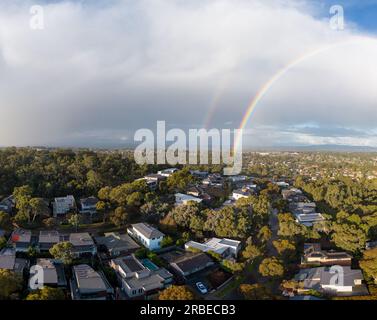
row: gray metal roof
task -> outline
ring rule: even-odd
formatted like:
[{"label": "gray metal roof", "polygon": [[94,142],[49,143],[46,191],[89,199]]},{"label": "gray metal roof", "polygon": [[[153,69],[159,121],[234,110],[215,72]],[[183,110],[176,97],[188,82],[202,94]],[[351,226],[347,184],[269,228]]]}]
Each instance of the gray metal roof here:
[{"label": "gray metal roof", "polygon": [[157,229],[153,227],[148,224],[144,223],[138,223],[132,225],[133,229],[134,229],[140,233],[145,237],[149,239],[159,238],[164,236],[164,234]]}]

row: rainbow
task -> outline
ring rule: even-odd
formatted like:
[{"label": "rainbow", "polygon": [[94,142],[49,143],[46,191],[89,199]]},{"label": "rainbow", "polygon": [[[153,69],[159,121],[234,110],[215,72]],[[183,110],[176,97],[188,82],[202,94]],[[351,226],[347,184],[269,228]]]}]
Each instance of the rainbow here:
[{"label": "rainbow", "polygon": [[350,41],[340,42],[328,46],[322,47],[312,51],[308,52],[292,61],[281,69],[270,78],[258,91],[249,105],[246,112],[243,117],[241,122],[239,126],[239,130],[237,136],[235,140],[234,149],[236,151],[241,147],[242,135],[243,130],[247,124],[249,120],[256,108],[258,104],[263,98],[274,84],[293,68],[305,61],[315,56],[339,46],[348,44],[355,43],[355,39]]}]

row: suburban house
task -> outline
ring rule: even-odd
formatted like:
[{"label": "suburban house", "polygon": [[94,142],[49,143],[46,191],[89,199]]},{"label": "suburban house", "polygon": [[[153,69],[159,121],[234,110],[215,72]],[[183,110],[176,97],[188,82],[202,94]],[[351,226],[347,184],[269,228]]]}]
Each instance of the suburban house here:
[{"label": "suburban house", "polygon": [[313,226],[314,223],[319,223],[317,222],[325,221],[325,219],[322,214],[313,212],[315,213],[300,214],[296,215],[296,222],[297,222],[305,226],[309,227]]},{"label": "suburban house", "polygon": [[71,233],[68,240],[73,246],[72,251],[74,256],[76,257],[80,257],[85,256],[94,255],[97,253],[97,249],[95,244],[92,238],[89,233]]},{"label": "suburban house", "polygon": [[220,186],[222,187],[224,183],[224,179],[223,178],[220,174],[216,173],[208,175],[208,177],[202,180],[202,184],[207,185],[216,186]]},{"label": "suburban house", "polygon": [[186,190],[186,194],[189,195],[199,198],[198,197],[204,193],[203,189],[201,187],[195,186],[193,186],[191,187]]},{"label": "suburban house", "polygon": [[253,193],[248,189],[244,188],[245,189],[240,189],[234,190],[232,194],[232,198],[237,201],[238,200],[242,198],[246,198],[250,197]]},{"label": "suburban house", "polygon": [[144,246],[150,250],[156,250],[161,248],[161,242],[165,235],[157,229],[153,227],[146,223],[139,223],[131,225],[131,227],[127,229],[128,234],[132,236],[133,238],[137,240]]},{"label": "suburban house", "polygon": [[294,202],[289,205],[290,209],[295,215],[304,214],[315,213],[316,209],[316,204],[313,202]]},{"label": "suburban house", "polygon": [[170,176],[174,173],[178,171],[180,171],[176,168],[170,168],[168,169],[163,170],[159,171],[158,170],[158,174],[163,176],[168,177]]},{"label": "suburban house", "polygon": [[366,242],[366,250],[368,250],[373,249],[377,247],[377,241],[368,241],[370,242]]},{"label": "suburban house", "polygon": [[228,239],[225,238],[221,239],[217,238],[213,238],[203,243],[199,243],[194,241],[190,241],[185,244],[186,250],[192,248],[203,252],[207,252],[211,251],[221,255],[224,258],[232,257],[236,259],[241,248],[241,242],[236,240]]},{"label": "suburban house", "polygon": [[288,183],[284,181],[277,181],[279,182],[275,182],[275,186],[276,185],[281,188],[287,188],[289,187],[289,183]]},{"label": "suburban house", "polygon": [[202,270],[215,264],[210,257],[204,253],[194,253],[186,252],[186,253],[177,257],[177,258],[170,262],[170,267],[180,276],[184,278]]},{"label": "suburban house", "polygon": [[28,260],[19,258],[16,258],[16,253],[15,249],[11,248],[5,248],[0,251],[0,269],[4,269],[12,271],[18,274],[22,275],[24,270],[29,264]]},{"label": "suburban house", "polygon": [[233,183],[245,182],[246,181],[249,179],[248,176],[242,175],[238,175],[234,176],[229,176],[229,178],[228,179]]},{"label": "suburban house", "polygon": [[151,295],[156,293],[160,290],[163,289],[172,283],[173,279],[173,275],[169,271],[164,268],[160,268],[155,265],[148,259],[139,260],[133,254],[125,257],[115,259],[111,261],[111,266],[115,271],[121,284],[122,290],[126,293],[129,298],[132,298]]},{"label": "suburban house", "polygon": [[103,237],[96,237],[95,240],[98,246],[98,250],[101,251],[104,249],[109,257],[117,257],[123,255],[129,255],[141,247],[127,234],[120,234],[117,232],[112,232],[110,233],[105,233]]},{"label": "suburban house", "polygon": [[30,230],[18,229],[14,231],[13,232],[10,239],[13,244],[14,247],[16,252],[27,252],[29,248],[32,244],[32,233]]},{"label": "suburban house", "polygon": [[319,244],[306,243],[304,246],[304,254],[301,260],[301,264],[308,265],[335,265],[350,266],[352,261],[352,256],[345,252],[339,252],[330,250],[330,251],[321,250],[321,245]]},{"label": "suburban house", "polygon": [[13,196],[14,195],[11,195],[3,199],[0,203],[0,211],[2,211],[10,214],[11,213],[15,206],[15,200]]},{"label": "suburban house", "polygon": [[166,176],[159,174],[150,174],[141,179],[144,180],[145,180],[148,186],[151,190],[157,190],[160,182],[166,180],[167,178]]},{"label": "suburban house", "polygon": [[37,259],[37,264],[30,268],[29,288],[33,289],[37,287],[30,288],[31,282],[36,286],[38,285],[40,280],[43,286],[58,287],[67,287],[67,281],[65,275],[63,264],[60,263],[55,260],[51,259]]},{"label": "suburban house", "polygon": [[46,252],[56,244],[60,242],[60,235],[58,231],[40,231],[39,235],[38,246],[40,251],[42,252]]},{"label": "suburban house", "polygon": [[[290,188],[288,189],[283,189],[281,192],[282,196],[284,200],[293,201],[299,202],[301,199],[297,198],[298,196],[302,195],[302,191],[296,188]],[[298,201],[296,201],[297,199]]]},{"label": "suburban house", "polygon": [[307,269],[303,269],[296,275],[294,279],[302,284],[302,288],[298,289],[298,293],[304,293],[311,289],[329,294],[337,295],[338,294],[343,295],[347,294],[352,295],[356,294],[365,295],[369,294],[362,282],[364,279],[361,270],[353,270],[348,266],[335,266],[333,267],[322,267]]},{"label": "suburban house", "polygon": [[194,170],[190,170],[190,174],[194,176],[195,177],[203,179],[207,177],[208,176],[208,172],[206,171]]},{"label": "suburban house", "polygon": [[204,200],[191,195],[179,193],[176,193],[175,196],[176,201],[175,204],[178,205],[186,205],[191,201],[198,203],[200,203]]},{"label": "suburban house", "polygon": [[76,203],[74,197],[71,195],[67,195],[69,196],[63,197],[55,198],[53,204],[52,203],[53,209],[53,215],[54,217],[58,217],[67,214],[67,213],[76,209]]},{"label": "suburban house", "polygon": [[80,206],[81,208],[80,213],[85,214],[94,214],[97,212],[96,205],[98,203],[98,199],[95,197],[93,196],[91,197],[80,199]]},{"label": "suburban house", "polygon": [[73,277],[71,281],[71,294],[72,300],[107,300],[108,296],[113,294],[114,291],[103,274],[94,270],[93,268],[88,265],[83,264],[79,265],[73,266],[72,271]]}]

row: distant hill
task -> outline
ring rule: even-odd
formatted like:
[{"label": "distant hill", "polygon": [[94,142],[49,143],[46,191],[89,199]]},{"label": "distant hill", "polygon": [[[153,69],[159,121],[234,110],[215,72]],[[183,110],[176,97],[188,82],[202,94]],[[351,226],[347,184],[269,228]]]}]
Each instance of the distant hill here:
[{"label": "distant hill", "polygon": [[377,148],[374,147],[360,146],[336,145],[327,144],[323,145],[319,145],[301,146],[282,146],[272,147],[256,148],[244,149],[244,151],[249,151],[247,150],[254,151],[323,151],[332,152],[330,151],[337,152],[377,152]]}]

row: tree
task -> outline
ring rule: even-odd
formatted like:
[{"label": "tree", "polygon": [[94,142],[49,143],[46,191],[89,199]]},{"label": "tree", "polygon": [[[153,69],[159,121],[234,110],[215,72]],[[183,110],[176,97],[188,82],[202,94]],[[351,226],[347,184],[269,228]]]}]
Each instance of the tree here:
[{"label": "tree", "polygon": [[140,192],[134,192],[128,196],[127,199],[127,204],[128,206],[139,207],[142,205],[143,199],[143,194]]},{"label": "tree", "polygon": [[43,224],[48,228],[53,228],[57,226],[58,224],[57,220],[56,219],[56,218],[51,217],[43,220]]},{"label": "tree", "polygon": [[45,286],[45,287],[29,294],[26,298],[26,300],[65,300],[65,296],[63,291],[59,288],[53,288]]},{"label": "tree", "polygon": [[182,227],[189,228],[192,220],[196,218],[200,213],[200,211],[199,204],[195,203],[190,203],[186,205],[181,205],[176,207],[171,211],[171,215],[174,220],[176,224]]},{"label": "tree", "polygon": [[245,264],[243,263],[234,262],[230,260],[224,259],[222,262],[223,267],[233,273],[241,272],[245,268]]},{"label": "tree", "polygon": [[48,206],[45,201],[41,198],[31,198],[29,202],[31,218],[32,221],[34,222],[37,216],[48,216],[49,212]]},{"label": "tree", "polygon": [[375,248],[368,250],[364,251],[363,256],[363,257],[360,261],[360,266],[363,271],[377,283],[377,248]]},{"label": "tree", "polygon": [[279,226],[278,236],[288,237],[292,238],[293,237],[302,236],[306,234],[306,228],[303,226],[297,223],[293,217],[290,213],[288,213],[278,214]]},{"label": "tree", "polygon": [[266,243],[267,242],[271,239],[272,235],[272,232],[268,226],[263,226],[260,230],[258,234],[258,238],[262,243]]},{"label": "tree", "polygon": [[8,241],[4,238],[6,237],[0,237],[0,250],[4,248],[6,246],[7,242]]},{"label": "tree", "polygon": [[239,288],[241,294],[243,295],[246,300],[268,300],[272,298],[272,294],[271,293],[266,287],[261,284],[241,284]]},{"label": "tree", "polygon": [[77,233],[77,231],[82,219],[81,220],[81,216],[78,214],[73,214],[68,220],[68,221],[71,225],[75,227],[76,231]]},{"label": "tree", "polygon": [[355,253],[365,248],[366,239],[366,235],[364,231],[357,226],[353,224],[343,223],[335,223],[333,227],[332,242],[333,240],[336,246],[350,252]]},{"label": "tree", "polygon": [[0,269],[0,299],[9,299],[13,293],[14,293],[21,289],[21,284],[22,280],[20,276],[17,275],[12,271],[5,269]]},{"label": "tree", "polygon": [[182,192],[186,190],[187,186],[191,183],[193,183],[195,179],[194,178],[190,173],[188,169],[184,169],[179,171],[178,171],[169,176],[167,180],[167,186],[171,192],[176,192],[174,191]]},{"label": "tree", "polygon": [[115,209],[115,211],[111,214],[110,218],[111,222],[118,227],[121,227],[126,225],[128,221],[129,215],[124,207],[119,207]]},{"label": "tree", "polygon": [[9,214],[2,211],[0,211],[0,228],[3,229],[8,229],[10,227],[11,223],[10,217]]},{"label": "tree", "polygon": [[56,244],[49,250],[49,251],[52,256],[56,259],[61,260],[64,264],[68,265],[72,263],[74,257],[72,251],[73,245],[69,242],[61,242]]},{"label": "tree", "polygon": [[172,246],[174,242],[173,238],[169,236],[165,236],[161,242],[161,246],[164,247],[162,248]]},{"label": "tree", "polygon": [[240,238],[245,237],[248,233],[251,226],[251,222],[249,213],[245,210],[227,206],[217,211],[209,210],[206,214],[206,220],[204,226],[204,230],[213,232],[219,237],[231,237]]},{"label": "tree", "polygon": [[162,291],[159,296],[159,300],[194,300],[195,298],[194,294],[185,286],[181,286],[173,285],[168,288]]},{"label": "tree", "polygon": [[260,249],[255,245],[254,245],[251,243],[249,243],[245,248],[243,252],[242,251],[242,255],[245,259],[249,260],[253,260],[258,257],[262,255],[262,253]]},{"label": "tree", "polygon": [[27,254],[29,258],[34,258],[36,257],[38,253],[37,249],[33,246],[29,246],[27,250]]},{"label": "tree", "polygon": [[283,280],[281,284],[281,287],[286,290],[289,290],[296,291],[296,290],[304,287],[304,283],[299,281],[293,280]]},{"label": "tree", "polygon": [[262,276],[267,277],[280,277],[284,275],[284,269],[283,265],[280,260],[279,260],[275,257],[269,257],[264,259],[261,263],[259,267],[259,271]]},{"label": "tree", "polygon": [[279,240],[273,241],[273,244],[277,251],[279,255],[280,255],[285,259],[291,259],[294,255],[296,251],[296,247],[294,242],[284,239],[283,240]]},{"label": "tree", "polygon": [[102,188],[98,191],[98,198],[103,201],[109,201],[110,199],[111,187],[107,186]]}]

